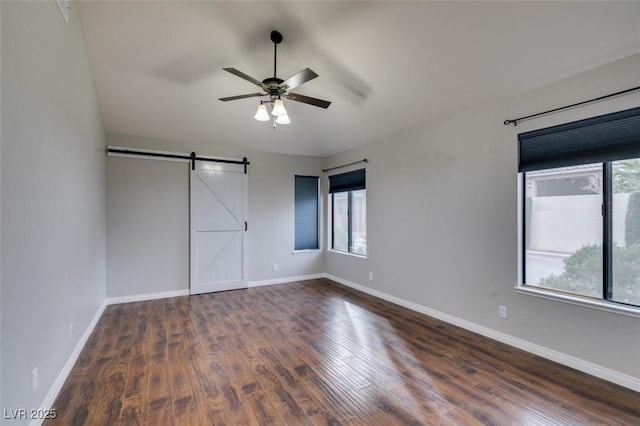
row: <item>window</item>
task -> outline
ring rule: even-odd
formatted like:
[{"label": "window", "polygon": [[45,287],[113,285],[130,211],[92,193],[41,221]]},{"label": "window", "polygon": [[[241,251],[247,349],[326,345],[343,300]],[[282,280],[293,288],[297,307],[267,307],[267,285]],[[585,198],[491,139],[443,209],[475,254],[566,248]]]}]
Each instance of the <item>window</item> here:
[{"label": "window", "polygon": [[569,294],[634,306],[640,306],[640,108],[633,109],[525,133],[519,135],[519,171],[522,175],[522,286]]},{"label": "window", "polygon": [[333,250],[357,254],[365,256],[367,251],[366,226],[366,182],[365,169],[361,169],[329,177],[329,191],[331,198],[331,246]]},{"label": "window", "polygon": [[319,220],[319,205],[318,188],[319,178],[315,176],[301,176],[295,175],[294,201],[295,207],[295,237],[294,250],[315,250],[319,248],[318,228]]}]

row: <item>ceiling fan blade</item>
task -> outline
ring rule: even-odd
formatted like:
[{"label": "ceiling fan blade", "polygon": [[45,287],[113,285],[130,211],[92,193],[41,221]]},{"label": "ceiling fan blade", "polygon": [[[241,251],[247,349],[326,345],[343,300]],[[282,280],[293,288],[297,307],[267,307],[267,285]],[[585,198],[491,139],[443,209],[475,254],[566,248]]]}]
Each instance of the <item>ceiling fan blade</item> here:
[{"label": "ceiling fan blade", "polygon": [[318,77],[318,75],[312,69],[306,68],[291,77],[279,85],[282,86],[287,86],[286,90],[290,90],[299,86],[306,82]]},{"label": "ceiling fan blade", "polygon": [[308,104],[327,109],[331,103],[330,101],[323,100],[294,93],[289,93],[286,95],[287,99],[288,99]]},{"label": "ceiling fan blade", "polygon": [[223,68],[223,70],[224,70],[235,75],[252,83],[260,87],[262,87],[262,82],[238,70],[234,68]]},{"label": "ceiling fan blade", "polygon": [[233,96],[229,97],[219,98],[220,101],[229,101],[247,98],[254,97],[268,96],[264,93],[252,93],[250,94],[241,95]]}]

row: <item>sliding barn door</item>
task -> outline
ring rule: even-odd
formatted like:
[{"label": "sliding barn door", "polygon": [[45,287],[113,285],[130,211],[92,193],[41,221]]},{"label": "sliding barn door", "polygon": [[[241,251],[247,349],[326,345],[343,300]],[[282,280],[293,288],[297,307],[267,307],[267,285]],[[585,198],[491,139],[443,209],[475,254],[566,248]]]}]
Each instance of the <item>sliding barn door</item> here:
[{"label": "sliding barn door", "polygon": [[242,288],[247,288],[245,232],[246,228],[247,196],[247,174],[245,174],[243,165],[196,161],[195,170],[191,170],[190,179],[190,245],[191,249],[190,272],[190,293],[196,294]]}]

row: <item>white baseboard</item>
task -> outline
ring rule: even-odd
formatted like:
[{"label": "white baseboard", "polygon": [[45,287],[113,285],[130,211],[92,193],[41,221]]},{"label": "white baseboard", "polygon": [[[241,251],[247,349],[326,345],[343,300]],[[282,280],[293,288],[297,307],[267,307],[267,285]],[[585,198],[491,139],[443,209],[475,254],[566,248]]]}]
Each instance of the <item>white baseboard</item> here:
[{"label": "white baseboard", "polygon": [[[180,289],[182,290],[177,290],[162,292],[141,294],[124,296],[110,297],[106,299],[106,305],[112,305],[117,304],[151,300],[174,297],[185,296],[190,295],[190,289]],[[321,273],[319,274],[315,274],[299,276],[293,276],[266,280],[250,281],[247,287],[254,287],[270,285],[287,283],[306,280],[325,278],[327,274]]]},{"label": "white baseboard", "polygon": [[180,289],[182,290],[164,291],[166,292],[149,293],[133,295],[125,296],[114,297],[110,297],[106,299],[106,304],[109,305],[124,303],[153,300],[158,299],[174,297],[185,296],[190,294],[189,289]]},{"label": "white baseboard", "polygon": [[640,393],[640,379],[610,369],[533,343],[477,324],[415,303],[388,294],[326,273],[325,277],[338,283],[390,302],[441,320],[498,341],[580,371],[603,379]]},{"label": "white baseboard", "polygon": [[253,281],[249,282],[249,287],[254,287],[270,285],[288,283],[299,281],[309,280],[316,279],[324,278],[327,276],[324,272],[319,274],[315,274],[299,276],[287,277],[265,280]]},{"label": "white baseboard", "polygon": [[[82,350],[86,344],[91,334],[94,330],[107,305],[106,300],[105,299],[96,312],[90,323],[76,345],[70,356],[53,384],[49,390],[45,398],[40,407],[40,410],[47,410],[51,409],[57,396],[68,377]],[[30,426],[39,426],[43,421],[43,419],[35,419],[30,422]]]}]

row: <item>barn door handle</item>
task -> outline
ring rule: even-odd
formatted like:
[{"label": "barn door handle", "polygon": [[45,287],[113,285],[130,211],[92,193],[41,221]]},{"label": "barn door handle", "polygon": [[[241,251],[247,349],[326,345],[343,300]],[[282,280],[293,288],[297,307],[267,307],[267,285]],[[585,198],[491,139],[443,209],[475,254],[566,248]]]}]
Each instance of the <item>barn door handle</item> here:
[{"label": "barn door handle", "polygon": [[246,221],[244,223],[245,228],[244,231],[246,232],[248,228],[248,225]]}]

